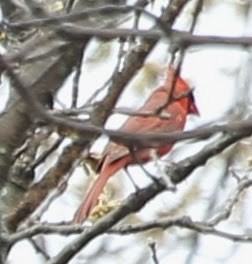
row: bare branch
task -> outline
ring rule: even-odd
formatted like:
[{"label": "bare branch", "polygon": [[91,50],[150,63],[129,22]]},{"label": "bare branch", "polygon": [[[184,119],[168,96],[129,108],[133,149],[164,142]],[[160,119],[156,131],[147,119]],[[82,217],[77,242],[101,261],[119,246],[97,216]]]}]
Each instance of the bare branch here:
[{"label": "bare branch", "polygon": [[[237,202],[240,195],[243,192],[252,185],[252,180],[244,177],[238,185],[233,193],[231,193],[230,197],[224,207],[211,219],[204,222],[196,221],[192,221],[190,217],[186,216],[165,219],[142,224],[130,225],[126,225],[119,227],[115,227],[107,231],[108,234],[116,234],[125,235],[148,231],[148,230],[156,228],[167,229],[175,226],[190,229],[202,233],[215,235],[235,241],[246,242],[252,242],[252,236],[245,234],[234,234],[221,231],[214,227],[221,221],[228,219],[234,206]],[[10,236],[9,243],[12,244],[22,239],[34,236],[40,234],[48,234],[55,233],[63,235],[67,235],[81,233],[84,231],[83,235],[88,235],[91,229],[95,229],[98,233],[98,228],[109,223],[113,219],[112,216],[117,215],[114,211],[110,215],[106,216],[91,228],[79,225],[65,226],[41,224],[26,229]],[[115,210],[117,213],[127,207],[127,204],[132,207],[129,203],[137,194],[132,194],[119,208]],[[140,200],[143,194],[144,188],[143,190],[139,190],[140,196]],[[150,185],[149,187],[145,189],[150,189]]]},{"label": "bare branch", "polygon": [[157,256],[156,247],[156,243],[153,239],[149,239],[148,244],[149,247],[151,252],[151,257],[153,261],[154,264],[159,264],[159,262]]},{"label": "bare branch", "polygon": [[225,203],[223,208],[219,210],[219,212],[215,214],[212,218],[207,221],[206,224],[210,226],[214,226],[227,219],[228,219],[231,214],[232,210],[237,203],[239,199],[241,194],[248,188],[251,187],[252,183],[252,180],[250,180],[246,177],[245,177],[241,179],[237,187],[232,191],[230,196],[226,202]]}]

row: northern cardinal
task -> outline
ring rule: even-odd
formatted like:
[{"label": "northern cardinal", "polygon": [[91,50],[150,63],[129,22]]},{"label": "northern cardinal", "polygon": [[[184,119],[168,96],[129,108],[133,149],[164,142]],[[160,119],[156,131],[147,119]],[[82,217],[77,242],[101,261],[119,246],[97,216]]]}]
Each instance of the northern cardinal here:
[{"label": "northern cardinal", "polygon": [[[164,85],[155,90],[141,108],[137,112],[142,113],[148,111],[154,112],[164,105],[166,105],[160,114],[170,115],[165,119],[154,115],[146,117],[140,116],[129,117],[120,129],[120,131],[132,133],[138,133],[143,135],[149,132],[154,133],[174,132],[183,130],[186,120],[187,114],[193,114],[200,115],[194,101],[193,95],[187,83],[177,76],[173,91],[173,95],[169,103],[167,104],[171,91],[172,77],[174,73],[173,69],[169,68],[167,78]],[[96,206],[99,196],[102,192],[104,187],[111,176],[112,176],[119,170],[126,167],[131,164],[135,164],[138,162],[144,163],[150,160],[153,155],[151,155],[153,148],[145,148],[136,150],[133,157],[126,146],[111,142],[108,146],[101,162],[101,169],[100,174],[83,201],[75,215],[73,221],[75,223],[81,223],[88,217],[92,209]],[[161,156],[168,153],[172,149],[172,144],[162,145],[155,149],[156,155]]]}]

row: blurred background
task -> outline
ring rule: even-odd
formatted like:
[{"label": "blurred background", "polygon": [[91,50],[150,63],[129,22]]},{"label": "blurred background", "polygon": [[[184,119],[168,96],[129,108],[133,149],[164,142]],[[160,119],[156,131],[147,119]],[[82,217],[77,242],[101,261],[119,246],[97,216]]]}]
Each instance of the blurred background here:
[{"label": "blurred background", "polygon": [[[127,263],[131,264],[154,263],[190,263],[194,264],[203,263],[250,263],[250,259],[252,247],[251,243],[236,242],[216,235],[210,235],[178,227],[172,227],[165,230],[157,229],[130,235],[117,235],[105,234],[90,242],[70,263]],[[195,100],[200,112],[200,117],[188,116],[186,130],[218,124],[224,124],[251,117],[251,47],[224,45],[205,45],[190,46],[187,50],[182,64],[181,75],[194,90]],[[221,153],[209,159],[205,165],[198,168],[183,182],[177,186],[177,191],[173,193],[167,191],[160,194],[146,205],[140,212],[129,216],[120,223],[140,224],[169,217],[190,216],[193,221],[207,221],[223,210],[237,186],[237,178],[251,177],[252,142],[251,138],[246,138],[231,146]],[[252,4],[250,0],[205,0],[196,22],[194,34],[221,36],[251,36],[252,16]],[[104,42],[94,37],[85,49],[85,55],[82,61],[77,107],[85,104],[96,90],[101,88],[111,75],[118,61],[119,41],[113,40]],[[121,96],[117,106],[128,109],[138,109],[155,88],[162,84],[166,76],[166,69],[171,56],[168,39],[162,38],[145,61],[144,65],[127,86]],[[52,201],[40,220],[52,223],[71,220],[91,181],[88,174],[93,173],[88,164],[77,163],[71,175],[65,192]],[[217,229],[233,234],[251,234],[251,191],[249,187],[240,196],[228,218],[218,224]],[[162,174],[167,163],[179,161],[199,151],[220,137],[219,134],[203,140],[194,140],[177,143],[171,152],[156,163],[151,161],[143,166],[150,172],[158,177]],[[46,263],[45,259],[27,239],[14,245],[11,250],[7,262],[13,264],[25,258],[26,263]],[[124,199],[135,190],[126,173],[121,170],[116,177],[111,178],[105,192],[114,199]],[[76,235],[65,237],[58,235],[39,235],[35,238],[50,258],[59,252],[74,239]],[[54,109],[63,110],[71,107],[72,89],[76,70],[67,79],[55,96]],[[57,149],[37,168],[35,181],[39,180],[56,163],[64,148],[71,142],[71,138],[65,138]],[[196,1],[188,1],[172,28],[187,31],[190,27],[194,14]],[[139,188],[146,186],[151,182],[138,165],[129,166],[129,170]],[[8,78],[3,76],[0,90],[1,106],[3,112],[10,95]],[[118,129],[128,116],[113,113],[106,124],[107,128]],[[108,141],[107,136],[101,136],[93,144],[90,151],[96,155],[101,155]],[[145,9],[158,15],[169,1],[152,1]],[[152,27],[154,22],[145,16],[140,17],[139,29],[147,29]],[[154,262],[149,245],[150,241],[155,241],[158,262]],[[132,27],[133,15],[123,21],[120,27]],[[59,137],[55,131],[48,140],[49,144]],[[101,100],[106,93],[104,88],[95,99]],[[39,151],[43,151],[46,146],[41,146]],[[126,44],[124,52],[129,50]],[[133,0],[126,4],[134,4]]]}]

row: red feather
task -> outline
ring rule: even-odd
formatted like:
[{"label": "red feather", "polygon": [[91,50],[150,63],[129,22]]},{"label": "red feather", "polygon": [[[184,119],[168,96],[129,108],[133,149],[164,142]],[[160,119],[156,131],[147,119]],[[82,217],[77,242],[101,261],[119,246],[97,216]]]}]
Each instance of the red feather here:
[{"label": "red feather", "polygon": [[[166,114],[170,118],[161,118],[158,116],[150,116],[146,117],[140,116],[129,117],[122,127],[121,126],[120,131],[131,133],[138,133],[142,135],[150,132],[153,133],[160,133],[180,131],[183,130],[186,121],[187,113],[199,114],[188,85],[181,78],[177,77],[174,90],[173,91],[173,98],[181,98],[176,100],[171,98],[169,99],[171,87],[173,71],[170,67],[168,71],[168,77],[164,85],[154,91],[142,107],[137,112],[142,113],[148,111],[154,112],[162,106],[166,105],[160,114]],[[74,223],[79,223],[84,221],[88,216],[93,208],[96,206],[99,196],[102,192],[109,178],[122,168],[139,161],[143,163],[149,161],[151,158],[151,152],[152,148],[148,148],[140,149],[135,151],[135,157],[132,157],[127,147],[112,142],[108,146],[103,159],[100,174],[81,204],[74,218]],[[158,156],[161,156],[168,153],[172,148],[172,144],[169,144],[156,148],[156,152]],[[171,102],[167,104],[168,100]]]}]

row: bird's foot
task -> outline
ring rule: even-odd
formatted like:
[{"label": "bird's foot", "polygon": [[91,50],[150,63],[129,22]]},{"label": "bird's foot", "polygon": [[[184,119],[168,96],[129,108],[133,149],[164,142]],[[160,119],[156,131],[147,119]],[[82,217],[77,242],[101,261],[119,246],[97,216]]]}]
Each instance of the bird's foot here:
[{"label": "bird's foot", "polygon": [[131,175],[129,171],[128,172],[128,168],[126,166],[125,171],[133,186],[136,192],[140,191],[140,187],[136,184]]},{"label": "bird's foot", "polygon": [[151,179],[151,182],[152,180],[155,184],[159,185],[157,184],[160,184],[160,181],[155,175],[151,174],[147,169],[146,170],[142,164],[138,164],[140,165],[140,167],[146,175],[147,177]]},{"label": "bird's foot", "polygon": [[154,175],[148,172],[146,174],[153,182],[154,183],[158,185],[160,184],[160,179],[158,178]]}]

